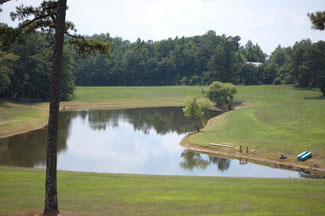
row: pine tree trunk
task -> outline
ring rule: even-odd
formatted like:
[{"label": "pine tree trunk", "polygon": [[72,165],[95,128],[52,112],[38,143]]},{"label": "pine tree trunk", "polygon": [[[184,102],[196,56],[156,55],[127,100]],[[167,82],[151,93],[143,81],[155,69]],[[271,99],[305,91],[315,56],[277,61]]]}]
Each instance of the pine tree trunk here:
[{"label": "pine tree trunk", "polygon": [[60,83],[62,68],[62,62],[65,24],[66,8],[67,0],[58,0],[57,21],[55,31],[55,43],[53,59],[53,69],[51,78],[52,82],[51,93],[50,109],[49,114],[48,129],[47,150],[46,173],[45,204],[44,215],[47,216],[57,215],[59,211],[58,208],[57,183],[57,144],[58,122],[59,109],[60,97]]}]

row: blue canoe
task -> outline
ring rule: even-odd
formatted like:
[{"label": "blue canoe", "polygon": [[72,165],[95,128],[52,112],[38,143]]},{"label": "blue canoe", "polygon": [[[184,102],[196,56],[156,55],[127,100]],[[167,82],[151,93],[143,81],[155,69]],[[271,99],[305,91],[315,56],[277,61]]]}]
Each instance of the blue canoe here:
[{"label": "blue canoe", "polygon": [[311,156],[312,158],[312,152],[305,151],[303,152],[298,155],[297,154],[297,159],[300,161],[304,161],[310,158]]},{"label": "blue canoe", "polygon": [[298,155],[297,154],[297,159],[300,160],[302,159],[300,158],[309,152],[307,151],[305,151],[303,152]]},{"label": "blue canoe", "polygon": [[312,152],[309,152],[305,154],[299,159],[302,161],[304,161],[312,157]]}]

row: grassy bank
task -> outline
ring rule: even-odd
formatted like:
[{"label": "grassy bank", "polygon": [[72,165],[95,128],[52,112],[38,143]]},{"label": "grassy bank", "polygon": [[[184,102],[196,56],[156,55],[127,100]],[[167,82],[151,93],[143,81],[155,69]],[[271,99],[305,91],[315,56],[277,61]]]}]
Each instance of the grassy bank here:
[{"label": "grassy bank", "polygon": [[[67,215],[250,215],[325,215],[325,187],[323,180],[276,179],[232,178],[197,177],[159,176],[137,175],[123,175],[65,172],[58,172],[58,187],[60,210]],[[0,215],[12,215],[24,213],[42,213],[43,207],[45,174],[44,170],[0,167]]]},{"label": "grassy bank", "polygon": [[[248,107],[232,111],[224,114],[216,119],[216,124],[201,132],[189,137],[188,142],[194,144],[206,146],[210,143],[230,143],[238,145],[242,145],[244,150],[248,147],[250,149],[256,149],[256,153],[250,155],[271,159],[278,159],[281,153],[288,156],[287,161],[296,162],[296,155],[305,150],[313,151],[313,158],[305,162],[299,162],[311,166],[315,163],[324,168],[325,164],[325,98],[321,98],[321,93],[317,91],[305,90],[296,89],[290,86],[239,86],[235,100],[244,102]],[[223,148],[222,151],[233,152],[236,150]],[[220,148],[213,148],[219,151]]]},{"label": "grassy bank", "polygon": [[48,119],[48,107],[47,103],[40,103],[26,104],[20,103],[0,102],[0,137],[3,137],[12,135],[41,127],[42,127],[47,123]]}]

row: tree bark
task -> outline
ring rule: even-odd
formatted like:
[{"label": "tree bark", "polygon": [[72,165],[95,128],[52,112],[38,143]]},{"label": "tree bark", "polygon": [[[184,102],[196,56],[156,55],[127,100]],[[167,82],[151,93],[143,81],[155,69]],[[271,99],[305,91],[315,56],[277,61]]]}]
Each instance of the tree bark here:
[{"label": "tree bark", "polygon": [[46,172],[45,199],[45,207],[43,215],[47,216],[51,216],[59,214],[58,206],[57,183],[57,144],[58,122],[59,109],[60,97],[60,84],[62,69],[63,46],[64,40],[65,21],[66,13],[66,8],[67,0],[59,0],[58,3],[57,15],[55,33],[55,42],[53,58],[53,66],[51,78],[52,81],[51,94],[48,127],[47,150]]}]

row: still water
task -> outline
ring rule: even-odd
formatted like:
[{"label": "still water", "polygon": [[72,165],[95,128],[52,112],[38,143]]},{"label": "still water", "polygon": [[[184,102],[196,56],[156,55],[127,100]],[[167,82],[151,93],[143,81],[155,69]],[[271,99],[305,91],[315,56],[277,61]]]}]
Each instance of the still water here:
[{"label": "still water", "polygon": [[[302,171],[294,171],[268,167],[240,160],[220,158],[193,152],[185,149],[179,145],[182,138],[189,132],[195,130],[195,122],[187,120],[183,116],[181,108],[170,107],[168,108],[150,108],[115,110],[85,110],[60,113],[58,141],[58,169],[63,170],[93,172],[116,173],[147,174],[180,175],[213,176],[250,177],[283,178],[318,177]],[[46,159],[46,139],[47,133],[46,129],[42,129],[0,140],[0,165],[44,168]],[[203,117],[202,124],[205,124],[208,119],[219,113],[209,112]]]}]

